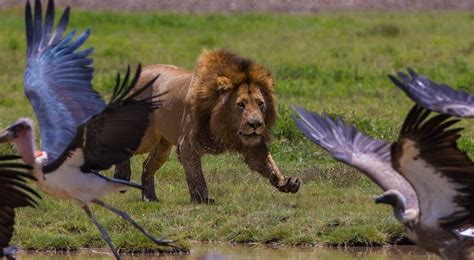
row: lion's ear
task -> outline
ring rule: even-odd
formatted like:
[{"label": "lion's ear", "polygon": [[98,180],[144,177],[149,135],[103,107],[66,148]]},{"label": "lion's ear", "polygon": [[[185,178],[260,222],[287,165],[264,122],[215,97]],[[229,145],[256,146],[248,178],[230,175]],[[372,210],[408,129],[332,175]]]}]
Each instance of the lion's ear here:
[{"label": "lion's ear", "polygon": [[216,80],[217,90],[219,92],[223,92],[231,89],[233,85],[232,86],[232,82],[228,77],[222,76],[218,76]]}]

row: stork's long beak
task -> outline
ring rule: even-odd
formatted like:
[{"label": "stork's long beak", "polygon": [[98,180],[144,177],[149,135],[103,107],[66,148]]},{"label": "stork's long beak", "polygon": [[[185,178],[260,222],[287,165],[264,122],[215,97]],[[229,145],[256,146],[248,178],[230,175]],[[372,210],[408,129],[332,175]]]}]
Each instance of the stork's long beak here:
[{"label": "stork's long beak", "polygon": [[15,134],[10,127],[5,129],[0,132],[0,143],[10,142],[14,140],[15,136]]}]

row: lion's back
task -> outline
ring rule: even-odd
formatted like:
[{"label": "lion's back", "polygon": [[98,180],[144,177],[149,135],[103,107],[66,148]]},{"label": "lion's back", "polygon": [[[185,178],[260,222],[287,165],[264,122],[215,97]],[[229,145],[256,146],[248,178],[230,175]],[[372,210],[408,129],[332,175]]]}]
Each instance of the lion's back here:
[{"label": "lion's back", "polygon": [[158,76],[149,92],[142,94],[145,96],[155,95],[165,93],[161,98],[164,104],[154,112],[151,125],[148,129],[137,153],[147,153],[156,145],[160,138],[164,138],[170,143],[175,145],[181,132],[183,115],[185,108],[188,104],[186,97],[188,91],[191,78],[192,72],[173,65],[161,64],[155,64],[143,68],[138,85],[142,86],[151,80]]}]

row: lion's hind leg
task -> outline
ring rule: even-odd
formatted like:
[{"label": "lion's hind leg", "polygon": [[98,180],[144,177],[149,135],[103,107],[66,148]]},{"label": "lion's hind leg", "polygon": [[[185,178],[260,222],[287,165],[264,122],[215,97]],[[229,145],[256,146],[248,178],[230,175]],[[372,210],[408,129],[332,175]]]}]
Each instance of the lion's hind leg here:
[{"label": "lion's hind leg", "polygon": [[143,170],[141,178],[143,187],[142,196],[143,201],[158,201],[155,189],[154,176],[156,171],[160,169],[162,165],[166,162],[170,154],[173,145],[163,138],[161,138],[159,142],[153,149],[149,154],[147,158],[143,164]]},{"label": "lion's hind leg", "polygon": [[131,177],[131,171],[130,160],[127,160],[127,161],[120,163],[122,164],[115,165],[114,176],[114,178],[123,180],[130,181]]}]

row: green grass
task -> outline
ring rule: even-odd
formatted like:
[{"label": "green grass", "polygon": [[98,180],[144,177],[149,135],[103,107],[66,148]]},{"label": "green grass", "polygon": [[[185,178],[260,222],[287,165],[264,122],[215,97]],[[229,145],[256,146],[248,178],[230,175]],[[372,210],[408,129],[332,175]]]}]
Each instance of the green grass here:
[{"label": "green grass", "polygon": [[[215,205],[191,205],[182,168],[174,154],[157,175],[156,184],[161,203],[142,203],[138,191],[109,196],[106,201],[128,212],[153,233],[170,239],[209,241],[258,242],[275,242],[289,244],[348,245],[378,245],[391,243],[404,232],[394,219],[388,207],[374,205],[372,198],[381,191],[358,172],[333,160],[323,151],[302,137],[292,121],[291,104],[298,104],[315,111],[341,116],[364,132],[379,138],[394,140],[401,124],[412,103],[404,94],[390,83],[386,75],[408,66],[437,80],[474,92],[474,16],[469,12],[376,13],[372,12],[334,13],[315,15],[270,15],[254,14],[232,15],[183,15],[179,14],[88,12],[73,10],[71,26],[79,29],[92,28],[94,33],[86,45],[96,47],[94,87],[105,96],[110,96],[115,72],[124,70],[127,64],[171,63],[191,69],[203,48],[228,48],[267,66],[276,76],[279,118],[274,130],[273,154],[284,174],[302,177],[304,184],[298,194],[281,194],[256,173],[250,171],[237,155],[205,156],[204,168],[211,196],[217,200]],[[38,209],[23,209],[19,211],[14,242],[25,248],[46,249],[68,249],[105,246],[97,231],[81,210],[70,202],[60,202],[45,197]],[[22,116],[34,116],[22,90],[25,48],[22,9],[0,11],[0,123],[4,126]],[[115,216],[101,209],[96,209],[97,216],[109,230],[116,245],[122,249],[135,250],[153,247],[151,243]],[[474,151],[472,122],[462,121],[467,128],[460,144],[471,156]],[[134,178],[138,181],[143,157],[138,155],[133,161]]]}]

